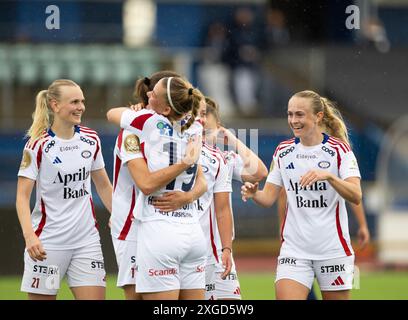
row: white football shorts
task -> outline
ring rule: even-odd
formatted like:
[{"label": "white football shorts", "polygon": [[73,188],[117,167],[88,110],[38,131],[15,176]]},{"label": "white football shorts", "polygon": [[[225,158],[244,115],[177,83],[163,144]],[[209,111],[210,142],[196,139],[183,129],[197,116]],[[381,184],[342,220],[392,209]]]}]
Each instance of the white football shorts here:
[{"label": "white football shorts", "polygon": [[333,291],[348,290],[352,289],[353,284],[354,266],[354,255],[326,260],[315,260],[299,259],[291,257],[278,256],[276,282],[282,279],[291,279],[298,282],[311,289],[315,276],[321,291]]},{"label": "white football shorts", "polygon": [[66,274],[69,287],[94,286],[106,287],[106,275],[104,265],[104,261],[100,243],[98,242],[84,247],[68,250],[49,250],[44,246],[47,256],[46,260],[36,262],[31,258],[26,250],[24,253],[24,271],[21,288],[22,292],[47,295],[56,295],[60,287],[60,283]]},{"label": "white football shorts", "polygon": [[135,285],[136,280],[136,257],[137,241],[124,240],[120,240],[116,238],[112,237],[112,240],[118,266],[118,271],[117,286],[122,287],[126,285]]},{"label": "white football shorts", "polygon": [[205,289],[205,284],[206,244],[202,229],[199,223],[195,224],[190,224],[176,223],[162,220],[140,222],[137,246],[137,253],[136,292],[140,293],[161,292],[180,289]]}]

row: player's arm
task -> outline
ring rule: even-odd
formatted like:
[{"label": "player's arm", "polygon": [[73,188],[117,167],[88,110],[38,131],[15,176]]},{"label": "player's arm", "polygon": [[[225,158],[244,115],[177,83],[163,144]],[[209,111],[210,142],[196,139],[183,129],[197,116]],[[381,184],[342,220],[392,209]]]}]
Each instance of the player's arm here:
[{"label": "player's arm", "polygon": [[225,269],[222,275],[221,274],[222,279],[225,279],[231,271],[232,265],[232,247],[233,225],[232,213],[230,203],[230,192],[219,192],[214,194],[214,202],[215,212],[217,223],[218,229],[223,250],[222,251],[222,263]]},{"label": "player's arm", "polygon": [[285,220],[286,210],[287,200],[287,196],[285,190],[282,188],[279,194],[279,196],[277,202],[278,216],[280,229],[282,229],[282,225],[284,220]]},{"label": "player's arm", "polygon": [[25,241],[27,251],[31,258],[35,261],[39,260],[42,261],[46,258],[46,253],[43,248],[42,244],[38,237],[35,233],[32,227],[31,219],[30,204],[30,199],[31,195],[35,182],[35,181],[25,177],[19,176],[17,183],[16,208],[18,217]]},{"label": "player's arm", "polygon": [[131,175],[138,188],[146,195],[148,195],[160,189],[168,184],[184,171],[191,167],[195,163],[196,163],[199,157],[202,143],[198,137],[193,136],[187,144],[186,153],[181,163],[177,163],[165,168],[152,172],[150,172],[145,161],[142,159],[135,159],[128,162],[128,168]]},{"label": "player's arm", "polygon": [[193,202],[203,195],[207,190],[207,184],[201,165],[198,165],[197,172],[197,176],[196,181],[193,188],[189,192],[178,191],[174,191],[166,192],[163,196],[159,197],[155,197],[153,201],[155,208],[165,212],[169,212],[174,211],[188,204]]},{"label": "player's arm", "polygon": [[92,170],[91,177],[93,182],[96,188],[98,194],[107,210],[111,213],[112,209],[112,185],[107,174],[105,169],[103,168],[93,171]]},{"label": "player's arm", "polygon": [[370,235],[365,215],[363,204],[361,201],[360,204],[357,205],[350,203],[351,208],[355,216],[358,223],[359,227],[357,235],[359,243],[360,249],[362,249],[369,243],[370,239]]},{"label": "player's arm", "polygon": [[150,172],[144,159],[135,159],[128,162],[128,169],[134,181],[137,186],[145,195],[149,195],[160,189],[165,186],[173,180],[184,171],[188,169],[189,165],[182,163],[174,164],[166,168],[162,169],[152,172]]},{"label": "player's arm", "polygon": [[271,207],[277,199],[281,190],[281,186],[276,185],[272,183],[266,182],[263,190],[258,190],[259,183],[257,182],[254,184],[249,182],[245,182],[245,184],[241,186],[241,191],[242,199],[245,203],[248,199],[253,199],[255,203],[256,203],[263,207]]},{"label": "player's arm", "polygon": [[113,108],[109,110],[108,111],[106,115],[109,122],[110,122],[120,127],[121,117],[124,111],[129,110],[129,108],[121,107],[117,107],[119,108]]},{"label": "player's arm", "polygon": [[346,200],[357,205],[361,202],[362,196],[360,181],[360,177],[349,177],[344,180],[328,171],[322,170],[311,170],[301,177],[300,182],[300,186],[309,186],[318,181],[322,181],[327,180],[338,193]]},{"label": "player's arm", "polygon": [[219,129],[222,136],[224,136],[224,142],[228,144],[229,147],[232,147],[235,152],[242,158],[243,162],[243,169],[241,175],[242,181],[246,181],[254,183],[262,180],[266,178],[268,174],[268,171],[265,165],[259,157],[251,150],[239,139],[231,132],[223,127],[220,127]]}]

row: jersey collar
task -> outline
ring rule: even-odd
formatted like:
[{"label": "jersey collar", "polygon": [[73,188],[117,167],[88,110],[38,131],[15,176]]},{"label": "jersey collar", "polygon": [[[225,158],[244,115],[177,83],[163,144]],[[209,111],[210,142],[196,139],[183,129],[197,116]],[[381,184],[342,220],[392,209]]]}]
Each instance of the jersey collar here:
[{"label": "jersey collar", "polygon": [[51,129],[50,127],[47,132],[49,136],[50,135],[51,137],[55,137],[55,134]]},{"label": "jersey collar", "polygon": [[[322,145],[323,144],[324,144],[328,141],[329,137],[326,133],[322,133],[323,137]],[[294,142],[296,143],[294,144],[298,144],[300,141],[300,139],[296,137]]]},{"label": "jersey collar", "polygon": [[324,144],[328,141],[329,137],[326,133],[322,133],[323,135],[323,139],[322,144]]},{"label": "jersey collar", "polygon": [[[53,132],[51,128],[49,128],[47,132],[51,137],[55,137],[55,133]],[[80,127],[77,125],[75,125],[74,128],[74,134],[76,133],[80,133]]]}]

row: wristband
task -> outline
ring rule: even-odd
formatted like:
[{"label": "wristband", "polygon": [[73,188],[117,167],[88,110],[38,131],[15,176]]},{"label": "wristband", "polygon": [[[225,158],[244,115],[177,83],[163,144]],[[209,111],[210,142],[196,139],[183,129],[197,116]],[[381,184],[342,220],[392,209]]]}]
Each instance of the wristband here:
[{"label": "wristband", "polygon": [[229,253],[232,253],[232,249],[229,247],[225,247],[223,248],[222,248],[221,252],[222,250],[222,252],[227,249],[231,252]]}]

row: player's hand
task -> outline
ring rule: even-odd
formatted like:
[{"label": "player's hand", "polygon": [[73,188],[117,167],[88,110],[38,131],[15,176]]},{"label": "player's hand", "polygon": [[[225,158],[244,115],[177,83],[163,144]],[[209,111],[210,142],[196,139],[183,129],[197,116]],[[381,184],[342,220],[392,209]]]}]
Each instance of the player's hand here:
[{"label": "player's hand", "polygon": [[364,227],[360,227],[357,233],[358,243],[359,241],[359,247],[361,250],[365,248],[369,242],[370,240],[370,234],[368,229],[367,226],[362,226]]},{"label": "player's hand", "polygon": [[142,110],[143,108],[143,104],[141,103],[137,103],[139,104],[130,105],[129,108],[134,111],[137,111],[135,112]]},{"label": "player's hand", "polygon": [[108,226],[111,230],[112,224],[111,217],[108,222]]},{"label": "player's hand", "polygon": [[221,259],[224,270],[224,271],[221,276],[221,277],[224,281],[229,274],[230,274],[232,267],[232,254],[231,250],[227,249],[225,249],[222,251],[222,255]]},{"label": "player's hand", "polygon": [[[217,143],[221,144],[222,145],[233,145],[237,138],[235,136],[231,131],[221,126],[216,130],[218,130],[217,137]],[[233,147],[234,147],[233,150],[237,149],[236,148],[235,144]]]},{"label": "player's hand", "polygon": [[311,170],[301,177],[300,182],[301,187],[305,187],[309,186],[318,181],[328,180],[331,176],[331,173],[327,171],[321,170]]},{"label": "player's hand", "polygon": [[241,192],[242,200],[245,202],[250,199],[253,198],[258,190],[259,184],[258,182],[254,183],[246,182],[245,183],[241,188]]},{"label": "player's hand", "polygon": [[46,259],[46,253],[44,249],[43,248],[42,244],[37,235],[33,232],[33,233],[26,237],[25,239],[26,247],[27,251],[30,256],[35,262],[38,260],[42,261]]},{"label": "player's hand", "polygon": [[202,140],[202,136],[193,135],[195,136],[190,137],[186,148],[186,152],[184,157],[182,160],[182,162],[188,165],[192,165],[197,162],[201,153]]},{"label": "player's hand", "polygon": [[172,191],[164,194],[163,196],[159,197],[154,197],[153,202],[153,204],[155,208],[164,212],[169,212],[174,211],[192,202],[192,197],[190,193],[188,192],[176,191]]}]

